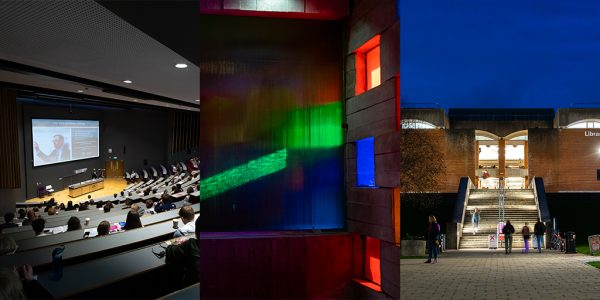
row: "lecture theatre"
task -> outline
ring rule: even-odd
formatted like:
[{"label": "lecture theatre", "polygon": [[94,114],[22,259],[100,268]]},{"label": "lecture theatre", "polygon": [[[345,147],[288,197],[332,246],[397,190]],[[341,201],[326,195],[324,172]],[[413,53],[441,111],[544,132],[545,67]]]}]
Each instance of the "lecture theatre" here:
[{"label": "lecture theatre", "polygon": [[220,299],[250,298],[255,299],[400,299],[400,195],[398,175],[400,120],[399,14],[396,0],[289,0],[97,1],[0,2],[0,212],[1,216],[0,291],[12,298],[132,299]]},{"label": "lecture theatre", "polygon": [[[521,228],[525,223],[534,224],[539,217],[548,227],[561,232],[572,231],[578,233],[578,241],[585,242],[588,235],[595,233],[594,212],[599,206],[597,199],[600,187],[600,109],[596,108],[514,108],[491,109],[465,108],[403,108],[401,125],[405,132],[414,132],[413,144],[426,145],[437,157],[429,162],[423,162],[417,167],[432,170],[423,181],[431,183],[425,189],[408,191],[414,194],[403,193],[402,226],[405,234],[420,234],[419,218],[425,218],[427,213],[434,212],[440,216],[442,226],[448,237],[447,246],[451,248],[488,248],[487,235],[496,232],[495,224],[501,217],[512,222],[516,228]],[[488,221],[481,225],[487,229],[472,235],[469,213],[477,206]],[[410,202],[421,201],[428,195],[436,195],[437,199],[430,199],[429,212],[411,206]],[[515,246],[520,247],[523,242],[520,236],[515,241]],[[401,172],[411,172],[405,168]]]},{"label": "lecture theatre", "polygon": [[0,292],[5,299],[45,298],[109,299],[160,298],[199,299],[199,251],[195,225],[200,213],[199,106],[199,76],[198,47],[199,7],[197,2],[167,3],[163,2],[59,1],[11,2],[3,0],[0,4],[0,153],[0,207],[1,221]]}]

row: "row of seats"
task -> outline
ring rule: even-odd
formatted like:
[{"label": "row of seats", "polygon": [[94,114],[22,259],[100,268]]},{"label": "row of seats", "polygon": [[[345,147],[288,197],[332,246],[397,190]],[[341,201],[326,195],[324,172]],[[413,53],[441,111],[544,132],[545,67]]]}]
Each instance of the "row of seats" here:
[{"label": "row of seats", "polygon": [[[94,202],[113,202],[116,203],[109,214],[92,206],[89,210],[60,211],[57,215],[50,216],[43,212],[39,213],[48,220],[47,225],[61,224],[57,227],[64,227],[65,221],[74,216],[83,220],[90,218],[89,223],[80,230],[70,231],[46,236],[23,238],[19,240],[19,250],[13,255],[5,256],[0,259],[0,267],[12,268],[14,266],[26,264],[33,266],[39,283],[55,298],[75,297],[87,291],[93,291],[101,286],[130,279],[141,274],[147,274],[154,270],[164,275],[161,270],[165,268],[165,246],[162,242],[171,240],[175,230],[173,220],[177,220],[180,227],[184,220],[178,218],[179,209],[158,213],[140,218],[143,227],[96,238],[84,238],[84,232],[93,231],[101,220],[117,223],[123,220],[128,211],[124,201],[129,197],[128,206],[133,202],[143,202],[149,199],[156,201],[162,198],[162,193],[166,191],[178,208],[184,205],[184,198],[189,201],[191,197],[198,201],[200,192],[195,189],[188,193],[185,189],[199,182],[199,176],[186,178],[178,177],[178,181],[169,181],[165,178],[143,183],[135,189],[125,189],[122,196],[107,196],[94,199]],[[50,269],[52,262],[52,251],[59,245],[65,245],[63,256],[64,266],[62,280],[57,281],[52,279],[53,273]],[[199,296],[199,286],[195,285],[167,296],[175,299],[182,295],[194,295],[194,299]],[[26,235],[21,230],[10,228],[9,236]],[[191,205],[197,220],[200,210],[200,203]],[[155,190],[153,194],[144,195],[140,188]],[[174,277],[167,275],[159,281],[163,282],[178,277],[176,272]],[[199,258],[197,250],[195,258]],[[175,288],[167,292],[175,292]]]}]

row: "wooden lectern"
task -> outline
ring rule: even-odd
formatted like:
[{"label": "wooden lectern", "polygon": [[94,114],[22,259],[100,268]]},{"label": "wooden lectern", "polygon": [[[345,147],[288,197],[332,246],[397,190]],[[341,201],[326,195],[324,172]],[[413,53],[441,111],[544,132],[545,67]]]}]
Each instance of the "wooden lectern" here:
[{"label": "wooden lectern", "polygon": [[107,178],[116,177],[122,178],[123,177],[125,172],[123,171],[125,170],[124,165],[124,161],[122,160],[106,160],[105,163],[105,168],[106,172],[105,175]]}]

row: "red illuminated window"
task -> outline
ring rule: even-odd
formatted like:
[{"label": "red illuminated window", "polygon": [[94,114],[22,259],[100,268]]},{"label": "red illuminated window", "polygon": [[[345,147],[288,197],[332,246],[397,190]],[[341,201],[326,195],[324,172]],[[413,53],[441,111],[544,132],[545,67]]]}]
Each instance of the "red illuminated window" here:
[{"label": "red illuminated window", "polygon": [[355,50],[355,68],[356,72],[355,95],[358,95],[364,92],[380,85],[381,83],[381,74],[380,51],[380,35],[377,35]]},{"label": "red illuminated window", "polygon": [[381,279],[380,240],[372,237],[353,234],[354,262],[354,281],[355,281],[367,287],[376,291],[381,292]]},{"label": "red illuminated window", "polygon": [[365,263],[365,275],[364,273],[366,279],[379,285],[381,285],[380,259],[380,240],[375,238],[369,237],[367,235],[366,240]]}]

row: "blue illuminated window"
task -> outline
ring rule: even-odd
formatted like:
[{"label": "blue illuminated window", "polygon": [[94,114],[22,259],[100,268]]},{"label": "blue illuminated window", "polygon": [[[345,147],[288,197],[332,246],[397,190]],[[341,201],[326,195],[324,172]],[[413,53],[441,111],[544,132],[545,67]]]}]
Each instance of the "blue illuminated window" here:
[{"label": "blue illuminated window", "polygon": [[356,141],[357,156],[356,160],[357,164],[356,166],[357,174],[357,186],[362,187],[375,187],[375,171],[374,148],[374,138],[372,137],[362,139]]}]

